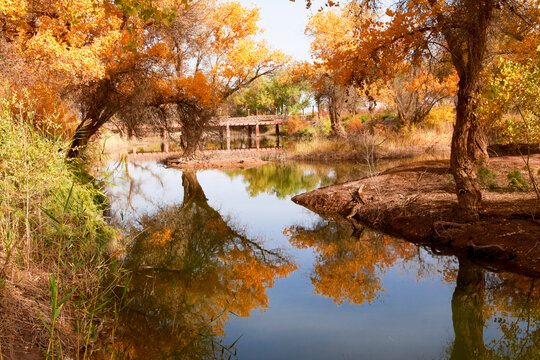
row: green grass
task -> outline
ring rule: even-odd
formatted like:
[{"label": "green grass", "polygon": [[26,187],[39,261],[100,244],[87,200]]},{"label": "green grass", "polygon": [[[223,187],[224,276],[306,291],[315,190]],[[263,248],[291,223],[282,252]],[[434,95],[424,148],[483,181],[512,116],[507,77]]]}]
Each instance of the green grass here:
[{"label": "green grass", "polygon": [[[64,150],[69,145],[66,141],[53,135],[54,125],[45,119],[36,119],[30,99],[18,99],[14,96],[0,99],[0,283],[4,296],[14,302],[15,306],[11,314],[15,328],[19,317],[26,317],[29,329],[35,333],[39,345],[47,358],[87,357],[87,350],[96,334],[96,319],[107,316],[107,311],[116,299],[113,291],[124,279],[122,272],[108,252],[111,243],[118,235],[116,230],[108,225],[103,215],[106,205],[105,196],[101,193],[99,183],[85,171],[81,163],[66,163]],[[24,288],[24,296],[15,290]],[[27,305],[34,296],[34,305]],[[0,334],[3,339],[11,334]]]}]

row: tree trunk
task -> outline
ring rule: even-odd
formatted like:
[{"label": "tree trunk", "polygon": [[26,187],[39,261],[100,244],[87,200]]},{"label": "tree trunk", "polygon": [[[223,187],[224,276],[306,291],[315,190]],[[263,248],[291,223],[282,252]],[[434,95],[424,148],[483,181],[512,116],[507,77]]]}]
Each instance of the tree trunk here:
[{"label": "tree trunk", "polygon": [[201,139],[203,134],[203,127],[193,124],[190,126],[183,126],[182,137],[182,141],[185,146],[184,148],[183,157],[185,158],[189,158],[193,157],[199,148]]},{"label": "tree trunk", "polygon": [[459,207],[463,214],[468,217],[475,218],[478,216],[478,212],[481,199],[481,187],[477,176],[480,163],[487,161],[487,146],[482,129],[475,115],[476,106],[475,101],[473,96],[478,94],[478,85],[476,81],[469,81],[463,79],[459,81],[458,100],[456,111],[456,122],[453,134],[451,148],[451,170],[455,180]]},{"label": "tree trunk", "polygon": [[347,136],[346,132],[345,131],[341,122],[340,112],[337,107],[334,101],[330,99],[328,108],[331,125],[331,129],[334,135],[340,138],[346,138]]},{"label": "tree trunk", "polygon": [[[487,144],[483,130],[476,116],[477,104],[477,99],[481,91],[481,78],[488,47],[488,32],[493,13],[496,6],[494,0],[464,0],[460,5],[461,16],[455,15],[440,16],[438,20],[440,24],[460,80],[458,84],[458,101],[456,109],[456,122],[453,133],[451,149],[451,170],[456,183],[456,190],[460,212],[466,219],[478,219],[478,212],[481,199],[481,190],[477,175],[479,164],[487,162]],[[430,0],[433,4],[436,0]]]},{"label": "tree trunk", "polygon": [[181,142],[184,147],[183,157],[191,159],[199,149],[200,144],[204,131],[205,126],[211,121],[214,111],[203,107],[198,103],[194,101],[184,99],[184,100],[178,102],[177,104],[179,115],[179,119],[182,125],[182,129]]},{"label": "tree trunk", "polygon": [[81,111],[83,119],[77,128],[71,142],[70,147],[66,155],[67,159],[72,159],[78,157],[87,145],[90,139],[105,123],[109,121],[116,112],[120,110],[120,106],[115,96],[114,83],[109,79],[97,82],[84,91],[85,95],[81,103]]},{"label": "tree trunk", "polygon": [[86,147],[91,137],[106,123],[109,118],[102,119],[88,119],[81,122],[78,126],[72,138],[70,146],[66,155],[66,159],[71,159],[78,158]]}]

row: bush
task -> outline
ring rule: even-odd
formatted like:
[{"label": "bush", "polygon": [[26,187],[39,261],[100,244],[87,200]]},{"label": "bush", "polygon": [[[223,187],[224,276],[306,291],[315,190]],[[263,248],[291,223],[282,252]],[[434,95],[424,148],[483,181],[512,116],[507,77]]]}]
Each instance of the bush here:
[{"label": "bush", "polygon": [[512,191],[526,191],[530,188],[527,182],[522,176],[519,170],[513,170],[508,173],[507,177],[509,181],[508,188]]},{"label": "bush", "polygon": [[446,105],[442,105],[433,107],[424,120],[423,123],[425,126],[433,128],[440,129],[444,128],[452,124],[455,118],[455,107],[448,104]]},{"label": "bush", "polygon": [[303,120],[298,116],[290,116],[287,121],[287,135],[297,135],[305,137],[325,136],[330,134],[331,128],[330,121],[328,117],[323,117],[321,118],[313,124],[309,121]]},{"label": "bush", "polygon": [[492,180],[496,178],[497,174],[493,171],[483,166],[481,166],[478,171],[478,177],[482,185],[491,189],[493,189],[497,188],[497,184]]},{"label": "bush", "polygon": [[364,129],[365,123],[369,120],[369,116],[365,115],[355,115],[350,118],[347,124],[347,131],[352,133],[357,132],[363,129]]}]

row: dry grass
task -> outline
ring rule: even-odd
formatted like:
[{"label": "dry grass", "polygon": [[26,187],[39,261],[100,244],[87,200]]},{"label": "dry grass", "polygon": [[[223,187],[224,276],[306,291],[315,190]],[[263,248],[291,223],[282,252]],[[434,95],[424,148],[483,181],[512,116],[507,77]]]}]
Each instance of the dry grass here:
[{"label": "dry grass", "polygon": [[438,153],[449,154],[451,135],[451,128],[442,129],[436,128],[408,128],[401,132],[378,130],[365,130],[354,133],[346,139],[323,137],[317,137],[304,140],[292,144],[290,150],[295,158],[307,160],[345,160],[370,161],[378,159],[388,159],[418,156],[427,153]]}]

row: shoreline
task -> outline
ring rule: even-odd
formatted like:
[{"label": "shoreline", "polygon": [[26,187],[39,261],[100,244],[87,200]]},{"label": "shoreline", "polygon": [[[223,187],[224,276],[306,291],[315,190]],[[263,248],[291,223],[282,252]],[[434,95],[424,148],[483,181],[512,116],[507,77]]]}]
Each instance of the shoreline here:
[{"label": "shoreline", "polygon": [[[346,221],[355,225],[361,224],[414,243],[448,250],[480,261],[491,263],[494,267],[502,261],[506,267],[529,276],[540,276],[540,202],[532,192],[511,192],[503,188],[508,170],[523,167],[521,157],[501,157],[490,160],[490,167],[499,174],[492,180],[498,187],[492,190],[485,189],[479,220],[472,222],[460,221],[456,214],[457,199],[454,193],[453,179],[449,173],[449,161],[424,161],[396,167],[383,172],[378,175],[319,189],[292,197],[294,202],[334,221]],[[531,159],[531,167],[540,168],[540,155],[533,155]]]}]

